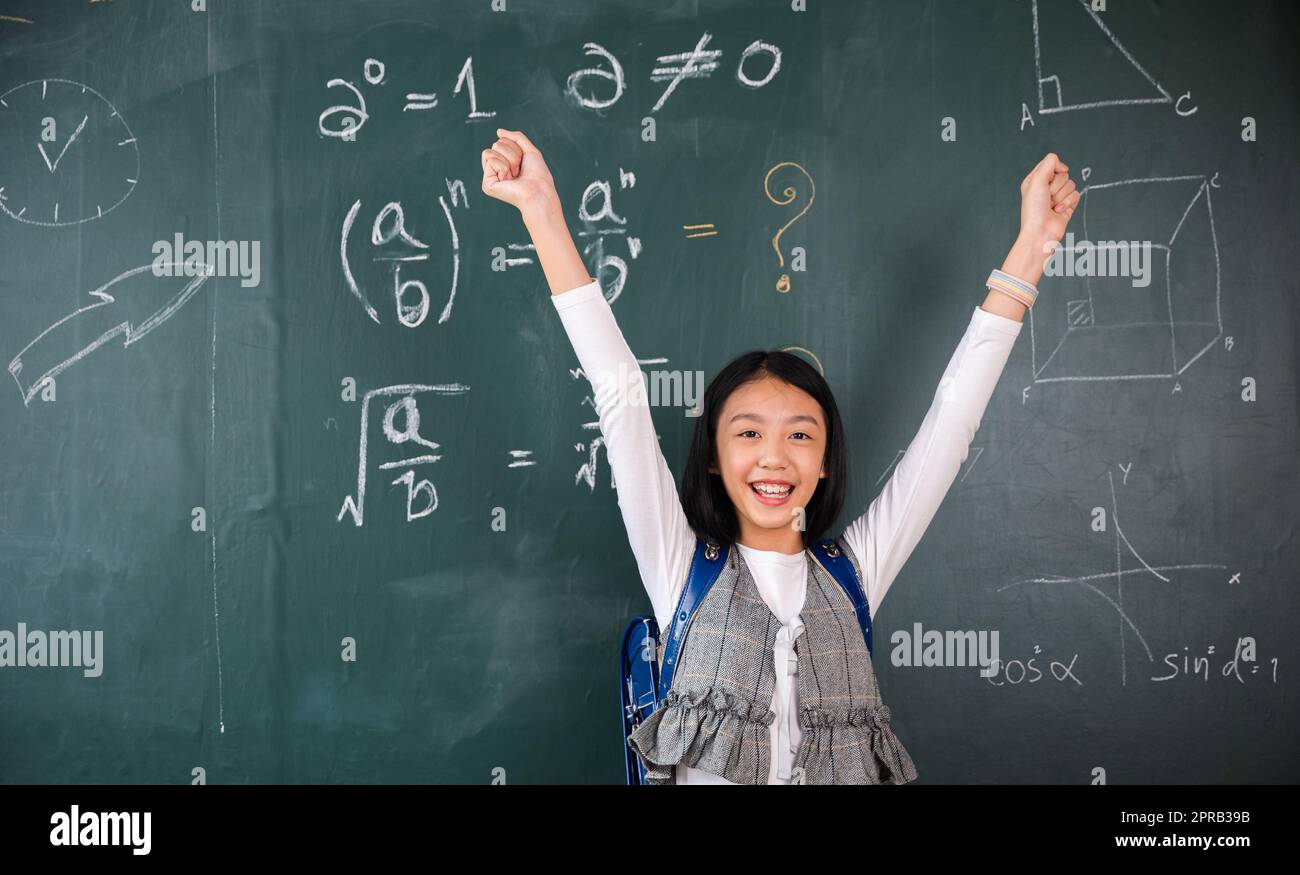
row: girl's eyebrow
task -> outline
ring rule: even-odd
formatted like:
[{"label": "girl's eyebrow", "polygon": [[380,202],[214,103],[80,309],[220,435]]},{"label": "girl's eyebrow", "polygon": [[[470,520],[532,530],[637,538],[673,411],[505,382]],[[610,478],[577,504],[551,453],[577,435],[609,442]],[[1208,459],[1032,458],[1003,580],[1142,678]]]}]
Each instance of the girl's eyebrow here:
[{"label": "girl's eyebrow", "polygon": [[[799,422],[807,422],[819,427],[820,423],[816,417],[805,415],[794,415],[784,420],[788,424]],[[761,423],[767,423],[766,418],[754,413],[740,413],[735,415],[729,420],[728,425],[740,419],[751,419]]]}]

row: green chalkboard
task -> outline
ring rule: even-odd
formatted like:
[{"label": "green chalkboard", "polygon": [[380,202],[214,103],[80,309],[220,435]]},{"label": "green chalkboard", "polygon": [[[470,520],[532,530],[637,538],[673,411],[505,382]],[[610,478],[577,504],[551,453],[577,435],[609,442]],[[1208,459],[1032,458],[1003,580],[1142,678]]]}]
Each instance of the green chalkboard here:
[{"label": "green chalkboard", "polygon": [[[1157,243],[1149,286],[1050,276],[1018,340],[959,478],[876,618],[876,671],[922,782],[1296,782],[1300,438],[1297,427],[1297,12],[1291,4],[1010,2],[641,2],[605,0],[83,3],[0,0],[0,354],[14,383],[0,397],[0,782],[620,783],[615,655],[625,620],[650,609],[620,519],[588,392],[517,213],[481,194],[479,157],[499,126],[525,131],[546,153],[576,240],[639,359],[707,377],[746,349],[798,347],[822,368],[848,421],[852,481],[842,526],[866,509],[923,418],[948,357],[1016,233],[1019,179],[1049,149],[1063,156],[1085,193],[1073,234]],[[998,629],[1003,671],[896,666],[887,642],[919,623],[925,629]],[[679,476],[694,419],[656,407],[662,451]],[[29,665],[32,648],[73,658],[71,631],[98,665]]]}]

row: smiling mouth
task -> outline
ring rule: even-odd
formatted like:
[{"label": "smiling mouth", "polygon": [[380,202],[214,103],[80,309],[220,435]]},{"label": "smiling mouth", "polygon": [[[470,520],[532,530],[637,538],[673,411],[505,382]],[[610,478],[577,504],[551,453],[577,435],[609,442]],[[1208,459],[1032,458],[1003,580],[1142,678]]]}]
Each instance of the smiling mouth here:
[{"label": "smiling mouth", "polygon": [[792,495],[794,487],[790,484],[781,485],[759,481],[754,483],[750,483],[749,487],[754,494],[762,503],[770,505],[778,505],[783,503]]}]

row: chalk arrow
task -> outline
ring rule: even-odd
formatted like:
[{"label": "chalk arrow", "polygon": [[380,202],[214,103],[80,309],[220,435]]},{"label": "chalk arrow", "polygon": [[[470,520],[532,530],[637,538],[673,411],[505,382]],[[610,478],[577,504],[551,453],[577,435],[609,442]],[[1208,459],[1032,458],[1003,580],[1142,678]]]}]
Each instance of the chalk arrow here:
[{"label": "chalk arrow", "polygon": [[[25,405],[29,405],[45,383],[115,337],[124,336],[123,346],[128,347],[140,340],[171,317],[192,298],[212,274],[210,266],[202,265],[200,274],[192,278],[162,306],[140,320],[131,318],[126,309],[128,304],[138,300],[148,301],[150,291],[176,282],[175,277],[183,277],[183,264],[177,263],[168,264],[173,277],[156,277],[152,272],[152,263],[128,270],[99,288],[87,293],[96,301],[72,312],[43,331],[20,351],[7,367],[17,383]],[[86,345],[81,340],[105,321],[110,323],[121,319]],[[79,346],[78,352],[64,358],[66,351]],[[42,365],[52,361],[58,362],[42,370]],[[130,292],[136,286],[143,288],[140,292]]]}]

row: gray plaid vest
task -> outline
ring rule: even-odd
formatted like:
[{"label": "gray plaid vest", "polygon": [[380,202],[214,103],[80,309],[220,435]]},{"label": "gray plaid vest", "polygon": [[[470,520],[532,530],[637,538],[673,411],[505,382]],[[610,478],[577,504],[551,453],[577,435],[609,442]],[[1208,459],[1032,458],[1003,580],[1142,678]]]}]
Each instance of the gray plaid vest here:
[{"label": "gray plaid vest", "polygon": [[[770,732],[776,714],[770,709],[776,682],[773,649],[781,623],[764,602],[738,549],[732,548],[722,571],[693,616],[683,639],[672,686],[658,708],[627,739],[647,768],[647,781],[652,784],[675,784],[674,765],[681,764],[716,774],[736,784],[766,784],[771,766]],[[890,711],[882,702],[866,644],[852,604],[830,573],[805,549],[808,565],[807,593],[801,613],[804,631],[796,640],[798,715],[801,737],[793,765],[794,782],[812,784],[901,784],[917,779],[914,763],[889,726]],[[863,581],[859,564],[842,537],[835,540]]]}]

